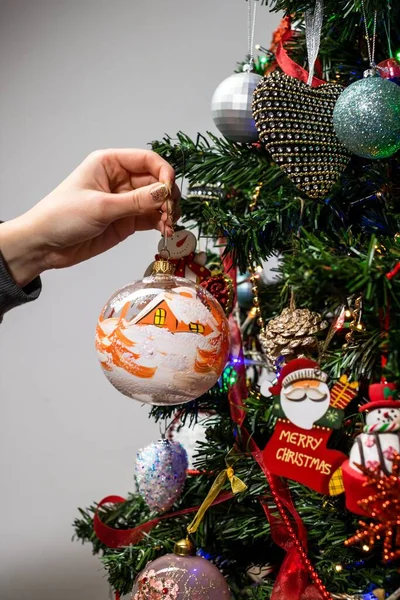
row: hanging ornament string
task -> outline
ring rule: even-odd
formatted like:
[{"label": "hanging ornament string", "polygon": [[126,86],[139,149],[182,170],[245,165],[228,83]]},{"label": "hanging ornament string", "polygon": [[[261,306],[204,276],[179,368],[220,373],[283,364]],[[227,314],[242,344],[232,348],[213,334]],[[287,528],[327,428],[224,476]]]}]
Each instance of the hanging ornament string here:
[{"label": "hanging ornament string", "polygon": [[376,64],[374,59],[375,57],[376,27],[377,27],[377,10],[374,11],[374,17],[372,39],[372,45],[369,34],[368,25],[364,0],[361,0],[362,12],[363,14],[364,24],[366,35],[367,48],[369,60],[370,70],[365,71],[368,74],[374,74],[377,69],[381,69]]},{"label": "hanging ornament string", "polygon": [[323,0],[317,0],[313,11],[312,9],[305,10],[306,43],[308,58],[309,73],[308,75],[307,84],[311,86],[312,85],[315,62],[317,58],[319,50],[323,20],[323,13],[324,9]]},{"label": "hanging ornament string", "polygon": [[254,40],[255,32],[256,14],[257,4],[258,0],[254,0],[254,7],[252,12],[252,4],[253,0],[248,0],[248,49],[249,63],[244,66],[243,69],[245,71],[253,71],[254,65]]},{"label": "hanging ornament string", "polygon": [[[172,188],[169,188],[169,192],[168,196],[166,200],[167,206],[167,219],[164,225],[163,241],[163,245],[157,260],[166,260],[168,261],[170,257],[170,253],[168,249],[168,243],[167,230],[166,226],[169,222],[173,234],[177,219],[175,218],[176,214],[176,208],[173,200],[172,199]],[[180,188],[180,195],[182,195],[186,167],[185,162],[185,154],[182,148],[181,150],[182,156],[182,170]],[[178,276],[184,276],[183,274]]]},{"label": "hanging ornament string", "polygon": [[160,252],[160,256],[164,259],[169,259],[170,254],[167,248],[168,243],[167,230],[167,222],[170,222],[172,229],[173,227],[173,222],[171,206],[172,205],[171,196],[171,192],[166,200],[167,206],[167,219],[164,225],[163,242],[163,246]]}]

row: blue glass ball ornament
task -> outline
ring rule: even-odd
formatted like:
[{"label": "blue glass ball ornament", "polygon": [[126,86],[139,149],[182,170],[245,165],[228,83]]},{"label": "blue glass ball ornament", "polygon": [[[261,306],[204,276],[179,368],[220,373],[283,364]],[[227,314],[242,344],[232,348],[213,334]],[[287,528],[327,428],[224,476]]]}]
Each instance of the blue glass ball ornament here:
[{"label": "blue glass ball ornament", "polygon": [[252,285],[250,280],[251,274],[247,272],[243,274],[238,274],[237,279],[237,297],[238,303],[240,308],[245,309],[249,309],[252,307],[253,303]]},{"label": "blue glass ball ornament", "polygon": [[347,87],[339,97],[336,103],[333,114],[333,123],[336,134],[344,146],[352,153],[362,157],[373,159],[386,158],[392,155],[400,149],[400,87],[388,80],[376,75],[366,77],[353,83]]},{"label": "blue glass ball ornament", "polygon": [[250,143],[258,140],[258,134],[252,114],[252,110],[253,92],[262,78],[261,76],[255,73],[248,71],[249,72],[236,73],[222,81],[216,89],[213,95],[211,103],[212,116],[215,124],[219,131],[227,138],[233,141]]},{"label": "blue glass ball ornament", "polygon": [[[250,279],[252,273],[247,272],[243,274],[239,273],[237,277],[237,298],[238,304],[241,309],[248,310],[252,308],[253,304],[253,298],[254,298],[252,290],[253,286]],[[262,271],[260,271],[257,286],[259,291],[265,288],[267,283],[265,273]]]}]

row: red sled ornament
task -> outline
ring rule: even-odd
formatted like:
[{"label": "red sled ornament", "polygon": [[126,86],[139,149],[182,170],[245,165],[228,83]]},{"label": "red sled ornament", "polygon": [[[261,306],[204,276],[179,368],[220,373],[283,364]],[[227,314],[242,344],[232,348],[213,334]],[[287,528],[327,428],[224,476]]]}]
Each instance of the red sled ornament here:
[{"label": "red sled ornament", "polygon": [[373,472],[381,472],[382,476],[390,476],[392,472],[393,460],[400,451],[400,401],[396,398],[396,386],[391,383],[382,382],[370,385],[369,390],[370,401],[359,408],[359,412],[367,412],[366,421],[363,432],[355,438],[349,459],[342,466],[344,484],[346,496],[346,508],[357,515],[370,516],[361,506],[361,502],[372,493],[372,488],[367,484],[368,480],[367,476],[361,471],[360,466]]},{"label": "red sled ornament", "polygon": [[273,410],[278,419],[274,432],[263,452],[264,460],[271,473],[299,482],[322,494],[329,495],[338,495],[344,491],[341,466],[347,458],[342,452],[326,447],[333,430],[340,428],[344,415],[344,408],[357,395],[358,382],[351,382],[343,375],[330,391],[327,383],[328,377],[314,360],[306,359],[295,359],[284,366],[279,376],[278,383],[269,390],[276,397]]}]

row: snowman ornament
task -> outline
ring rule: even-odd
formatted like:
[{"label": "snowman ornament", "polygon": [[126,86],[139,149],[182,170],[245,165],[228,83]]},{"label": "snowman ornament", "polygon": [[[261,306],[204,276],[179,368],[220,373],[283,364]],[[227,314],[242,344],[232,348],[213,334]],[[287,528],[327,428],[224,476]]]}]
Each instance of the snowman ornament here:
[{"label": "snowman ornament", "polygon": [[[210,276],[210,272],[205,266],[207,257],[205,252],[196,252],[197,241],[195,236],[191,231],[178,227],[173,234],[168,240],[167,247],[169,254],[169,261],[174,267],[174,275],[178,277],[183,277],[196,283],[200,283]],[[158,245],[158,252],[162,252],[164,241],[162,237]],[[151,275],[153,266],[153,262],[146,271],[145,276]],[[159,260],[160,256],[158,253],[154,259]]]},{"label": "snowman ornament", "polygon": [[360,472],[359,465],[371,470],[375,470],[379,468],[384,475],[391,475],[394,455],[400,452],[400,401],[393,399],[397,391],[393,383],[379,383],[370,385],[369,390],[370,401],[359,409],[361,413],[367,411],[366,422],[363,433],[357,436],[350,453],[349,467]]}]

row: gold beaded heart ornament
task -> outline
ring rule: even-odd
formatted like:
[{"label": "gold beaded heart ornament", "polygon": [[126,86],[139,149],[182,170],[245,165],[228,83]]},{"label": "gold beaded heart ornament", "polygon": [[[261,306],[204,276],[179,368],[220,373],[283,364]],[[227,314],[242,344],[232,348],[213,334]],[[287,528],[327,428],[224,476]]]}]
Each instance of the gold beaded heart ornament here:
[{"label": "gold beaded heart ornament", "polygon": [[271,154],[273,159],[297,187],[311,198],[321,198],[326,196],[348,163],[351,156],[338,139],[334,131],[332,117],[336,101],[343,89],[340,85],[328,83],[314,88],[279,71],[274,71],[263,79],[258,85],[253,96],[253,114],[260,139]]}]

